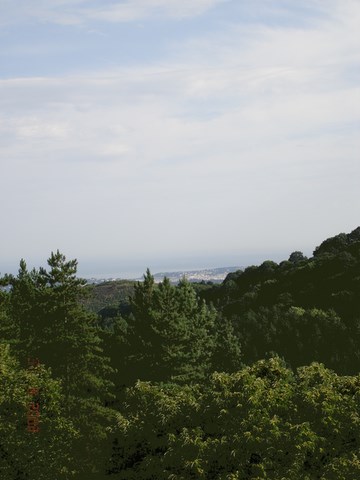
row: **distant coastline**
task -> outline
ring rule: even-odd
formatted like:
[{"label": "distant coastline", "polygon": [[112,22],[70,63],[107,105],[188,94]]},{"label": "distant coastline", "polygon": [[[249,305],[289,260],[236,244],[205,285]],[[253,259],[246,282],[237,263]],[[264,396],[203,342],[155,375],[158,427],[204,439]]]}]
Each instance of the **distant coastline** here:
[{"label": "distant coastline", "polygon": [[[156,283],[161,282],[165,276],[173,283],[177,283],[181,278],[186,277],[188,281],[193,282],[210,281],[215,283],[219,283],[223,281],[229,273],[246,268],[243,266],[232,266],[230,267],[222,267],[186,270],[164,271],[153,274]],[[142,274],[131,272],[123,272],[118,274],[100,274],[84,275],[83,277],[91,284],[95,284],[112,281],[125,280],[132,280],[141,281],[143,277],[142,276],[144,272]]]}]

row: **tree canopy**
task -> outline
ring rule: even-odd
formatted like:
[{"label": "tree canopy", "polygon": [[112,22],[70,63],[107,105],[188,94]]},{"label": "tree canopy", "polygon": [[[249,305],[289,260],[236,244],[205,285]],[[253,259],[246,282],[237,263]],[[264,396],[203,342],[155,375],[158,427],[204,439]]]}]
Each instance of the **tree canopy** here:
[{"label": "tree canopy", "polygon": [[230,274],[221,285],[194,285],[183,279],[175,286],[166,277],[158,284],[148,269],[142,282],[116,284],[120,303],[97,296],[92,304],[87,296],[95,294],[86,281],[77,277],[77,260],[69,260],[59,251],[51,253],[46,268],[28,270],[25,260],[21,260],[18,275],[4,275],[0,280],[0,478],[12,480],[54,479],[61,480],[106,479],[181,480],[196,479],[217,480],[354,480],[360,478],[360,227],[349,234],[340,234],[323,242],[309,259],[296,249],[282,262],[267,261]]}]

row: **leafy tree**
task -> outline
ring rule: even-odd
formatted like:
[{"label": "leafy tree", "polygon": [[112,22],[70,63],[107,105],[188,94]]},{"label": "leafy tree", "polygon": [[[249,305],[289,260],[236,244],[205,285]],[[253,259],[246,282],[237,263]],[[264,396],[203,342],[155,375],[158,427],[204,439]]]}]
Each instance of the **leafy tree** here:
[{"label": "leafy tree", "polygon": [[[70,420],[65,417],[64,395],[59,381],[53,378],[49,370],[41,366],[28,369],[21,368],[18,362],[12,355],[8,344],[0,343],[0,478],[12,480],[46,480],[50,478],[63,479],[73,478],[76,471],[76,464],[72,450],[79,433]],[[29,428],[27,417],[27,412],[34,403],[39,404],[39,431]]]},{"label": "leafy tree", "polygon": [[270,352],[276,352],[287,360],[294,368],[315,361],[324,362],[329,366],[343,372],[348,368],[348,352],[351,345],[348,332],[344,323],[341,319],[333,310],[325,311],[316,308],[306,309],[301,307],[277,305],[271,308],[261,307],[256,311],[249,310],[239,318],[235,317],[233,321],[236,326],[236,335],[241,343],[244,360],[248,363],[264,358]]},{"label": "leafy tree", "polygon": [[1,290],[1,278],[0,281],[0,342],[11,344],[16,343],[19,333],[16,325],[9,314],[9,294],[6,292]]},{"label": "leafy tree", "polygon": [[[241,344],[244,363],[252,362],[264,357],[269,351],[276,351],[294,366],[304,365],[314,360],[322,362],[339,373],[354,374],[360,370],[360,319],[359,275],[360,261],[360,226],[349,234],[342,234],[324,241],[315,251],[313,257],[308,259],[299,251],[293,252],[288,261],[282,262],[278,265],[273,262],[265,261],[262,265],[249,267],[244,270],[228,275],[222,285],[198,292],[208,303],[213,303],[222,317],[230,321]],[[305,314],[298,315],[292,307],[303,309]]]},{"label": "leafy tree", "polygon": [[329,253],[333,254],[345,250],[349,246],[355,243],[360,241],[360,227],[358,227],[349,234],[341,233],[333,237],[327,239],[322,242],[321,245],[316,248],[314,252],[314,257],[321,255],[325,253]]},{"label": "leafy tree", "polygon": [[290,254],[288,262],[295,263],[295,264],[308,259],[307,258],[307,257],[303,255],[304,254],[300,251],[295,251]]},{"label": "leafy tree", "polygon": [[113,453],[110,471],[119,479],[204,479],[209,480],[228,479],[257,480],[264,479],[277,480],[282,479],[303,480],[340,478],[344,480],[353,480],[360,475],[360,383],[358,377],[340,377],[320,364],[303,367],[294,373],[277,357],[260,361],[233,374],[213,373],[209,383],[190,386],[164,385],[152,385],[146,382],[140,382],[128,390],[126,401],[114,427],[123,441]]}]

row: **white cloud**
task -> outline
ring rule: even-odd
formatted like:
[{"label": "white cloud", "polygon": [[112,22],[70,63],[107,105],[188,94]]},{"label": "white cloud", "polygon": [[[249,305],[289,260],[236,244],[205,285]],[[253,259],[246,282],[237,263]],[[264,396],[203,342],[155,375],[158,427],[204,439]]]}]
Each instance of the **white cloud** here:
[{"label": "white cloud", "polygon": [[211,8],[228,0],[137,0],[129,0],[123,3],[117,3],[109,6],[103,5],[97,8],[86,10],[85,15],[89,18],[97,20],[102,20],[110,22],[123,22],[143,19],[147,17],[157,16],[164,17],[169,17],[182,18],[196,16],[205,12]]},{"label": "white cloud", "polygon": [[[120,248],[135,257],[138,251],[169,254],[180,247],[188,251],[208,245],[209,251],[251,249],[261,248],[265,239],[261,232],[268,231],[268,248],[286,248],[295,238],[302,242],[315,235],[322,239],[321,229],[330,224],[340,231],[344,222],[355,228],[359,214],[357,181],[360,177],[358,127],[360,123],[360,88],[350,72],[359,67],[357,20],[360,12],[359,3],[350,1],[332,3],[332,12],[313,27],[250,27],[229,26],[224,33],[182,43],[170,62],[62,76],[0,80],[0,156],[3,160],[0,188],[4,198],[18,198],[11,204],[13,218],[18,219],[15,229],[10,221],[3,228],[13,228],[15,237],[21,239],[35,221],[38,226],[40,216],[48,226],[39,225],[43,236],[37,240],[39,249],[47,250],[57,238],[68,248],[91,255],[101,244],[104,251],[114,255]],[[147,3],[149,9],[160,8],[172,15],[180,2]],[[134,16],[145,14],[145,2],[132,2]],[[189,2],[183,1],[182,14],[192,9]],[[197,7],[211,7],[209,2],[198,2]],[[64,230],[72,232],[72,239],[63,234]]]}]

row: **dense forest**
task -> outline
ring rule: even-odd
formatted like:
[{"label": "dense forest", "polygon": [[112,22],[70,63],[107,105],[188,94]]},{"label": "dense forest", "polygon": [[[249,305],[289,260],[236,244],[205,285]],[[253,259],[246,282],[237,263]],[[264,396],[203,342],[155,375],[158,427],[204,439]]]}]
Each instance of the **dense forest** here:
[{"label": "dense forest", "polygon": [[352,232],[327,239],[307,258],[297,250],[280,264],[270,261],[229,274],[222,284],[190,284],[185,278],[175,286],[166,278],[157,285],[148,269],[142,282],[122,282],[116,288],[120,299],[116,304],[108,298],[108,287],[102,285],[102,295],[77,275],[77,260],[69,260],[59,251],[51,253],[47,267],[30,270],[22,259],[17,275],[4,274],[0,279],[0,479],[9,480],[87,479],[166,480],[208,479],[221,480],[354,480],[360,478],[360,232],[359,227]]}]

